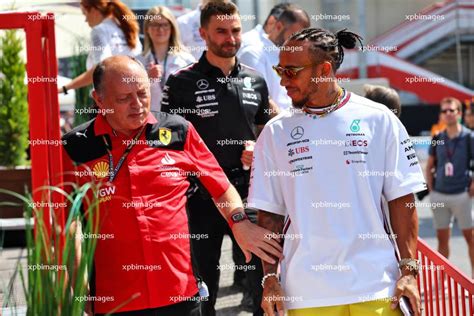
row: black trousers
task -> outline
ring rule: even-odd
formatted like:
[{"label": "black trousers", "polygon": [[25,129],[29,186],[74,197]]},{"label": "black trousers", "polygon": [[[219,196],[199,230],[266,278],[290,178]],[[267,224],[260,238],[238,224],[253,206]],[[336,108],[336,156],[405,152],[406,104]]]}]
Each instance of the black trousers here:
[{"label": "black trousers", "polygon": [[[197,296],[194,297],[197,299],[190,301],[186,301],[166,306],[150,309],[139,310],[135,311],[123,312],[110,314],[110,315],[125,316],[178,316],[202,316],[200,308],[201,303]],[[102,316],[106,314],[93,314],[98,316]]]},{"label": "black trousers", "polygon": [[[208,234],[208,238],[201,238],[200,240],[192,239],[193,256],[195,257],[199,275],[200,275],[209,288],[209,300],[201,302],[202,316],[215,316],[216,312],[214,307],[216,302],[219,285],[220,269],[218,269],[221,252],[221,248],[224,235],[228,234],[232,240],[232,242],[236,244],[233,234],[228,224],[215,206],[212,200],[207,198],[203,198],[198,192],[188,200],[188,208],[190,219],[190,228],[192,234]],[[263,311],[260,307],[262,296],[261,280],[263,276],[263,272],[260,259],[256,256],[252,254],[252,260],[248,263],[235,262],[236,265],[246,264],[247,268],[245,273],[247,281],[246,285],[251,294],[253,302],[254,308],[253,312],[255,316],[263,315]],[[236,187],[242,197],[246,197],[247,193],[245,188]],[[240,256],[243,257],[243,254],[239,248]]]}]

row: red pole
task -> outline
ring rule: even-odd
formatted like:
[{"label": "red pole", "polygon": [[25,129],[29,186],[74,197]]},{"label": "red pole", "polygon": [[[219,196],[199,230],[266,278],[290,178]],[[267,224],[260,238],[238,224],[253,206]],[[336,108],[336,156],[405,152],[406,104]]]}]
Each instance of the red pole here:
[{"label": "red pole", "polygon": [[[42,48],[42,21],[38,19],[38,13],[18,13],[18,18],[23,18],[24,22],[24,28],[26,33],[27,63],[26,67],[28,78],[41,78],[45,77],[44,65],[41,56]],[[33,140],[45,141],[49,140],[47,129],[47,120],[46,115],[47,111],[46,98],[46,84],[41,79],[34,82],[28,80],[28,104],[30,116],[30,139]],[[49,146],[45,144],[30,146],[31,158],[33,198],[35,202],[43,201],[50,202],[50,194],[43,195],[39,188],[50,183],[50,177],[48,165],[49,157]],[[51,237],[50,208],[43,208],[43,217],[47,235]],[[46,201],[43,200],[45,195]]]},{"label": "red pole", "polygon": [[[43,60],[45,67],[45,72],[48,77],[56,79],[58,75],[56,55],[54,25],[55,17],[53,13],[48,13],[43,20],[43,34],[44,39]],[[56,81],[47,83],[46,98],[49,108],[47,112],[47,126],[48,138],[60,141],[60,126],[59,122],[60,114]],[[63,182],[62,171],[62,153],[61,146],[49,146],[49,158],[48,165],[50,172],[52,186],[61,186]],[[59,244],[60,258],[65,241],[65,234],[64,230],[65,222],[65,208],[61,206],[55,209],[55,219],[56,223],[61,230]],[[56,192],[52,192],[52,200],[60,205],[64,204],[64,196]]]}]

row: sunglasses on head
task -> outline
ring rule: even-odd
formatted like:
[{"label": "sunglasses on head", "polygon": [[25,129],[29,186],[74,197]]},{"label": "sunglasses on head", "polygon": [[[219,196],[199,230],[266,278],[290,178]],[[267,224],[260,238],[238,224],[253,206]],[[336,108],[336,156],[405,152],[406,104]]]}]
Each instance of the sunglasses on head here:
[{"label": "sunglasses on head", "polygon": [[317,65],[315,64],[308,64],[310,65],[305,65],[297,67],[290,67],[272,66],[272,67],[275,71],[280,77],[284,76],[290,79],[294,78],[298,73],[299,72],[306,68],[311,67]]},{"label": "sunglasses on head", "polygon": [[446,109],[444,110],[443,110],[440,112],[444,114],[448,112],[452,113],[456,113],[457,111],[457,109]]}]

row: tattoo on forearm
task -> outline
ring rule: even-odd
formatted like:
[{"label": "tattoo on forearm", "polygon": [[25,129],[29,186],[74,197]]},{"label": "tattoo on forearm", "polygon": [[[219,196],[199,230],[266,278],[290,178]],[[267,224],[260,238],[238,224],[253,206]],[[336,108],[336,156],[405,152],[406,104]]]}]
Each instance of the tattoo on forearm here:
[{"label": "tattoo on forearm", "polygon": [[[284,216],[279,215],[263,211],[259,211],[257,221],[258,225],[275,233],[275,235],[280,237],[280,243],[282,243],[281,236],[283,230],[284,222]],[[277,273],[278,261],[274,264],[270,264],[262,260],[264,274],[271,273]]]}]

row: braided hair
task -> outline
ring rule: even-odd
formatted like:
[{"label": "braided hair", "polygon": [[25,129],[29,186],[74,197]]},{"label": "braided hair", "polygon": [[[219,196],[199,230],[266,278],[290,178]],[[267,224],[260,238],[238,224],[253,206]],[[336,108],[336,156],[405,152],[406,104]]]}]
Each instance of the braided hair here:
[{"label": "braided hair", "polygon": [[287,41],[310,41],[310,51],[312,54],[314,59],[318,61],[323,60],[329,60],[333,67],[334,72],[339,68],[343,61],[344,57],[344,48],[349,49],[354,49],[358,41],[363,48],[362,37],[355,33],[347,31],[347,29],[343,29],[335,33],[329,31],[321,28],[307,28],[293,34]]}]

